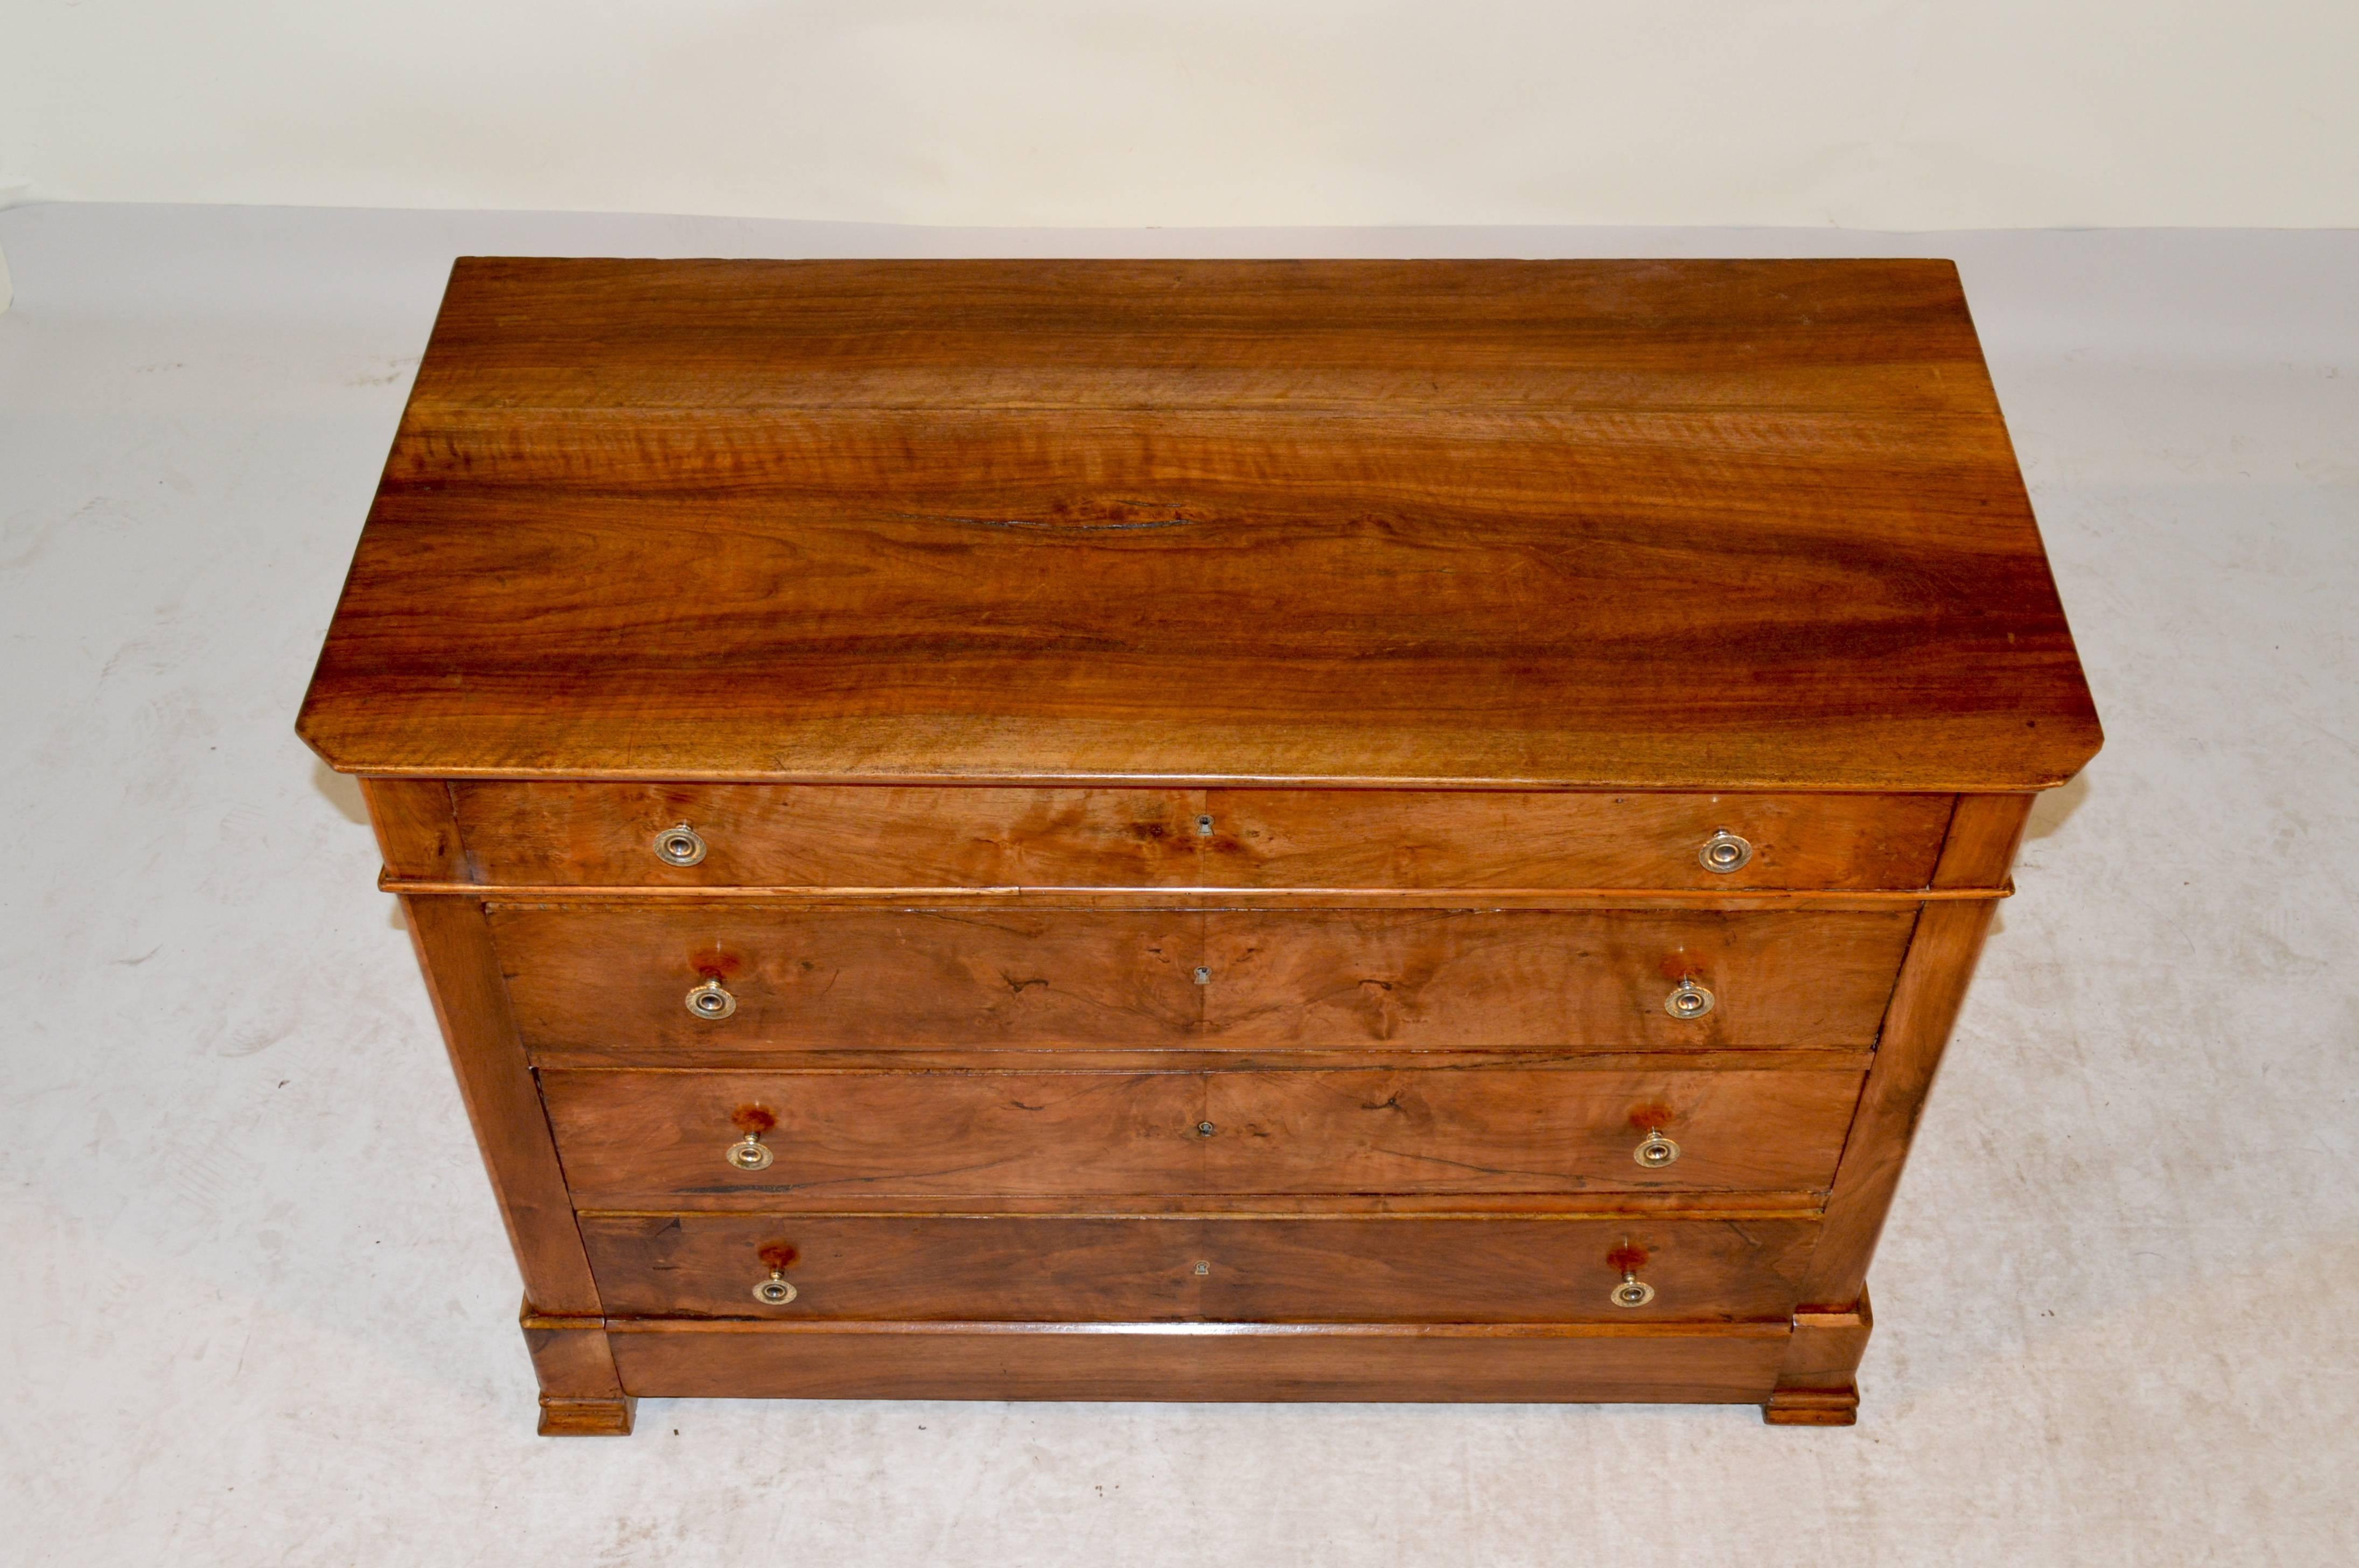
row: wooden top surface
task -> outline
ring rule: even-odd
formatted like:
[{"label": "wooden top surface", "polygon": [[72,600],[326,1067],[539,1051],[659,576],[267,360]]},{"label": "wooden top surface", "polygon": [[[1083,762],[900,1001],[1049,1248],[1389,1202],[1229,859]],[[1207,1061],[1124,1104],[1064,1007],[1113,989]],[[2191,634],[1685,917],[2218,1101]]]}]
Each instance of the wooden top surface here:
[{"label": "wooden top surface", "polygon": [[2029,789],[2062,782],[2096,751],[2098,726],[1952,265],[1946,262],[646,262],[466,258],[456,266],[298,726],[334,767],[365,773],[803,780],[1525,784],[1643,788]]}]

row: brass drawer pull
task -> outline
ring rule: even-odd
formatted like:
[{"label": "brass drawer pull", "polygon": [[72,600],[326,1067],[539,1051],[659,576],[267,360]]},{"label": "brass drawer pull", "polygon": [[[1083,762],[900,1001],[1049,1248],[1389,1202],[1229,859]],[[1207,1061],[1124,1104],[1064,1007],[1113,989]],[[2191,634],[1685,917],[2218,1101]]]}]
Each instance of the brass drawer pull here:
[{"label": "brass drawer pull", "polygon": [[685,1000],[686,1009],[695,1017],[710,1021],[724,1020],[734,1014],[737,1008],[736,999],[716,979],[708,979],[688,991]]},{"label": "brass drawer pull", "polygon": [[1625,1270],[1622,1281],[1612,1289],[1609,1299],[1614,1306],[1626,1309],[1644,1307],[1652,1302],[1656,1293],[1654,1287],[1637,1278],[1634,1270]]},{"label": "brass drawer pull", "polygon": [[655,852],[665,863],[678,867],[694,866],[705,859],[707,851],[706,842],[685,820],[658,834],[653,841]]},{"label": "brass drawer pull", "polygon": [[1742,869],[1748,864],[1753,855],[1753,846],[1744,838],[1724,828],[1715,831],[1703,844],[1699,852],[1699,860],[1705,869],[1715,873],[1731,873]]},{"label": "brass drawer pull", "polygon": [[1635,1163],[1648,1169],[1662,1169],[1677,1162],[1682,1152],[1680,1144],[1657,1130],[1650,1130],[1646,1139],[1637,1145],[1633,1154]]},{"label": "brass drawer pull", "polygon": [[762,1135],[776,1128],[775,1115],[757,1106],[745,1106],[738,1108],[732,1118],[734,1125],[744,1134],[741,1140],[728,1146],[724,1157],[728,1164],[737,1171],[751,1173],[769,1168],[774,1159],[774,1152],[762,1141]]},{"label": "brass drawer pull", "polygon": [[1698,1019],[1712,1011],[1716,1004],[1716,998],[1712,992],[1691,978],[1683,979],[1664,1002],[1664,1010],[1672,1017],[1683,1020]]},{"label": "brass drawer pull", "polygon": [[799,1295],[798,1288],[784,1277],[785,1271],[793,1265],[799,1255],[795,1247],[780,1242],[770,1242],[758,1249],[757,1258],[769,1271],[768,1276],[753,1285],[752,1294],[758,1303],[767,1306],[784,1306],[795,1301]]}]

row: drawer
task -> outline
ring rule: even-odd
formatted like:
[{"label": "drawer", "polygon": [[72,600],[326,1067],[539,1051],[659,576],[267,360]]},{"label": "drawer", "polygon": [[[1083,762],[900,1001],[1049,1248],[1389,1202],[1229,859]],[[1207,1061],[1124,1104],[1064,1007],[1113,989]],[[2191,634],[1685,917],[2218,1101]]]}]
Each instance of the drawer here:
[{"label": "drawer", "polygon": [[543,1070],[541,1086],[573,1198],[582,1208],[761,1207],[791,1194],[816,1207],[858,1197],[1641,1191],[1821,1191],[1830,1184],[1862,1080],[1859,1070],[1593,1071],[1570,1068],[1471,1067],[1275,1071],[638,1072]]},{"label": "drawer", "polygon": [[[1225,912],[1206,915],[1203,1042],[1242,1047],[1342,1046],[1376,1043],[1420,1048],[1576,1045],[1684,1049],[1755,1046],[1864,1045],[1875,1041],[1916,916],[1912,909],[1869,913],[1722,913],[1679,911],[1332,911]],[[1673,997],[1693,979],[1700,1015],[1673,1016]]]},{"label": "drawer", "polygon": [[[638,1058],[677,1048],[897,1047],[995,1044],[1175,1047],[1197,1039],[1203,1000],[1191,974],[1201,939],[1201,915],[1165,912],[779,910],[733,906],[698,909],[552,909],[495,906],[489,918],[518,1024],[528,1047],[614,1047]],[[690,1012],[686,997],[709,980],[726,990],[734,1009],[718,1019]]]},{"label": "drawer", "polygon": [[[1702,1048],[1870,1044],[1875,1040],[1915,912],[1526,911],[1365,911],[820,910],[755,907],[596,908],[503,904],[489,917],[517,1021],[527,1046],[659,1062],[667,1053],[834,1047],[1091,1046],[1115,1049],[1356,1046]],[[1680,1018],[1667,1009],[1688,978],[1711,997],[1709,1011]],[[721,1017],[690,1011],[698,991]]]},{"label": "drawer", "polygon": [[[583,1216],[580,1227],[609,1314],[974,1321],[1545,1322],[1777,1319],[1791,1313],[1818,1222],[1810,1218],[1197,1217],[662,1214]],[[1608,1299],[1627,1269],[1655,1292],[1645,1306],[1620,1308]],[[797,1292],[790,1303],[768,1307],[753,1293],[777,1270]]]},{"label": "drawer", "polygon": [[[1669,795],[1550,791],[1213,790],[461,782],[451,786],[469,871],[490,885],[1038,888],[1870,890],[1922,888],[1930,876],[1951,815],[1951,795]],[[1733,835],[1726,871],[1703,864],[1704,846],[1718,834]],[[683,824],[696,835],[668,860],[664,835]]]},{"label": "drawer", "polygon": [[[757,886],[810,888],[1188,887],[1197,879],[1196,796],[1186,791],[459,781],[451,786],[468,866],[481,881],[498,885],[666,886]],[[692,827],[701,853],[692,865],[671,864],[658,849],[658,838],[681,823]]]},{"label": "drawer", "polygon": [[[1205,885],[1258,889],[1914,890],[1928,885],[1946,832],[1954,798],[1949,795],[1674,795],[1543,791],[1260,790],[1209,791],[1206,808],[1217,829],[1206,847]],[[1716,852],[1726,871],[1705,865],[1704,850],[1721,834],[1726,848]]]}]

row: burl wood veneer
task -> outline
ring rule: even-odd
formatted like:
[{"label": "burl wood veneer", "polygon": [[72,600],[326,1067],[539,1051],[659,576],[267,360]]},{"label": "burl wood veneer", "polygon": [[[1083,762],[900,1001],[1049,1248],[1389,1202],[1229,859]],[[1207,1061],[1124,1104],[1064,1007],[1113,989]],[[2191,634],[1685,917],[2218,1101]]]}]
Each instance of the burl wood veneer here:
[{"label": "burl wood veneer", "polygon": [[359,774],[520,1266],[545,1433],[627,1433],[635,1396],[1723,1400],[1799,1425],[1854,1420],[1870,1256],[2034,795],[2073,775],[2100,732],[1953,270],[1947,262],[618,262],[467,258],[456,267],[298,725],[332,766]]}]

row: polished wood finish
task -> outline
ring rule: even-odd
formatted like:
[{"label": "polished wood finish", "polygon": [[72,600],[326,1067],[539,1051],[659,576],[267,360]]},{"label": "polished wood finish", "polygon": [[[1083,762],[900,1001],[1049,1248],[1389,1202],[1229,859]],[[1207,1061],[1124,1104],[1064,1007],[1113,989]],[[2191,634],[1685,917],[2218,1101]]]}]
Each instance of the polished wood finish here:
[{"label": "polished wood finish", "polygon": [[[815,913],[735,908],[701,912],[658,909],[582,911],[500,906],[491,918],[527,1044],[531,1046],[612,1044],[640,1054],[669,1046],[717,1048],[730,1043],[816,1046],[1189,1045],[1201,1036],[1201,994],[1191,975],[1201,946],[1201,915],[1165,911],[1136,913],[1015,910]],[[738,1000],[734,1016],[706,1021],[687,1011],[685,994],[708,978],[718,979]]]},{"label": "polished wood finish", "polygon": [[539,1313],[527,1301],[519,1320],[541,1389],[539,1431],[542,1435],[628,1435],[633,1426],[636,1400],[622,1390],[602,1317],[567,1317]]},{"label": "polished wood finish", "polygon": [[519,1051],[479,910],[442,901],[408,901],[404,914],[444,1033],[449,1054],[516,1256],[529,1300],[560,1314],[594,1314],[601,1309],[574,1226],[571,1202],[534,1081]]},{"label": "polished wood finish", "polygon": [[[1928,883],[1952,805],[1948,795],[1699,795],[1513,791],[1456,792],[1268,790],[1209,790],[1205,808],[1217,830],[1208,840],[1204,885],[1252,889],[1686,889],[1719,893],[1764,889],[1916,890]],[[1752,850],[1748,863],[1734,872],[1713,872],[1700,862],[1701,846],[1720,829],[1745,837]]]},{"label": "polished wood finish", "polygon": [[[1814,1309],[1850,1310],[1862,1299],[1867,1270],[1925,1103],[1986,935],[1993,906],[1985,903],[1926,905],[1905,962],[1828,1204],[1826,1236],[1812,1264],[1803,1300]],[[2019,845],[2034,796],[2014,795],[1962,798],[1935,881],[1984,883],[2004,876]]]},{"label": "polished wood finish", "polygon": [[[1817,1225],[1812,1217],[1134,1217],[1099,1213],[1079,1216],[586,1214],[582,1229],[611,1313],[623,1315],[970,1320],[1408,1322],[1784,1321],[1790,1314]],[[764,1309],[750,1292],[767,1273],[763,1249],[783,1249],[795,1260],[784,1271],[801,1292],[789,1306]],[[1609,1303],[1624,1249],[1633,1249],[1656,1301],[1634,1312]]]},{"label": "polished wood finish", "polygon": [[1952,265],[1945,262],[596,262],[473,258],[456,267],[299,719],[300,732],[339,768],[393,775],[893,783],[1548,784],[1606,789],[2010,791],[2062,782],[2099,743],[2093,709]]},{"label": "polished wood finish", "polygon": [[451,787],[437,780],[364,778],[358,784],[388,874],[428,882],[469,875],[455,818]]},{"label": "polished wood finish", "polygon": [[[451,790],[475,881],[523,885],[557,882],[694,887],[764,884],[821,888],[1185,887],[1200,881],[1201,791],[903,788],[536,782],[460,782]],[[667,864],[653,850],[656,835],[685,820],[709,845],[705,860],[690,868]]]},{"label": "polished wood finish", "polygon": [[[1690,1049],[1737,1046],[1845,1045],[1873,1043],[1915,916],[1910,912],[1758,914],[1655,912],[1358,911],[1212,913],[1205,919],[1202,1035],[1207,1042],[1256,1047],[1373,1043],[1429,1047],[1550,1044]],[[1713,990],[1717,1005],[1702,1018],[1677,1019],[1664,1010],[1670,992],[1689,976]]]},{"label": "polished wood finish", "polygon": [[[1762,890],[1917,891],[1928,884],[1951,813],[1950,795],[1666,795],[1520,791],[1479,792],[907,788],[469,781],[451,785],[470,881],[508,887],[556,884],[696,888],[962,889],[1193,888],[1271,890],[1684,889],[1720,894]],[[695,866],[669,865],[653,851],[657,835],[683,821],[700,832],[709,851]],[[1720,829],[1745,837],[1750,861],[1732,873],[1706,870],[1698,851]]]},{"label": "polished wood finish", "polygon": [[380,874],[379,888],[400,896],[440,896],[543,907],[641,907],[708,908],[759,903],[783,908],[821,910],[932,908],[943,910],[1039,909],[1168,910],[1179,905],[1263,909],[1527,910],[1665,909],[1736,914],[1809,911],[1887,913],[1935,902],[1987,902],[2013,896],[2012,887],[1870,890],[1723,892],[1710,889],[1476,889],[1205,890],[1201,893],[1164,889],[859,889],[756,886],[695,887],[495,884],[406,879]]},{"label": "polished wood finish", "polygon": [[[805,1206],[912,1196],[1100,1195],[1170,1192],[1212,1195],[1369,1193],[1806,1192],[1830,1182],[1861,1081],[1858,1070],[1649,1071],[1460,1067],[1296,1071],[541,1072],[541,1084],[576,1203],[588,1209],[765,1207],[789,1195]],[[772,1163],[757,1172],[734,1168],[723,1156],[747,1132],[746,1112],[756,1113]],[[1647,1169],[1633,1156],[1656,1130],[1678,1142],[1675,1163]]]},{"label": "polished wood finish", "polygon": [[1833,1426],[1855,1424],[1859,1398],[1855,1375],[1874,1325],[1867,1295],[1864,1288],[1854,1307],[1842,1311],[1802,1310],[1794,1314],[1791,1336],[1774,1392],[1763,1410],[1769,1424]]},{"label": "polished wood finish", "polygon": [[[531,1047],[892,1046],[1311,1047],[1374,1044],[1423,1047],[1550,1045],[1685,1049],[1865,1044],[1874,1042],[1916,912],[1740,914],[1682,911],[1558,912],[916,910],[888,911],[589,909],[499,905],[491,921],[525,1040]],[[1687,975],[1713,989],[1715,1009],[1699,1019],[1672,1018],[1663,1004]],[[708,978],[719,979],[738,1003],[725,1020],[692,1016],[684,997]]]},{"label": "polished wood finish", "polygon": [[625,1385],[643,1397],[1181,1400],[1581,1401],[1753,1403],[1768,1400],[1788,1336],[1784,1325],[1122,1325],[1107,1324],[747,1322],[614,1318],[608,1325]]},{"label": "polished wood finish", "polygon": [[[626,1433],[636,1396],[1744,1400],[1778,1425],[1850,1423],[1870,1324],[1865,1271],[2036,791],[2071,776],[2101,738],[1953,271],[1947,263],[613,263],[468,259],[456,267],[298,725],[363,787],[522,1271],[544,1433]],[[656,836],[685,821],[706,847],[695,866],[667,864]],[[1727,874],[1697,860],[1721,829],[1752,849]],[[1664,1011],[1682,980],[1713,993],[1700,1018]],[[708,981],[727,988],[726,1019],[688,1011]],[[1631,1158],[1652,1132],[1679,1141],[1673,1164]]]}]

